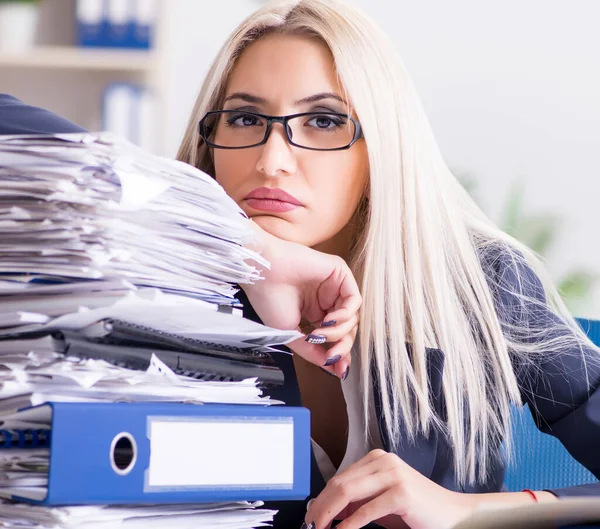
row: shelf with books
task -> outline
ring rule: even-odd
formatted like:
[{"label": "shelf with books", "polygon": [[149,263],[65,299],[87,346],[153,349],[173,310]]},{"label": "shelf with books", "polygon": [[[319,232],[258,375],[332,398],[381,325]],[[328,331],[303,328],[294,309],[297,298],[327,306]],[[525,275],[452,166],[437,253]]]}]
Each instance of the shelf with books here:
[{"label": "shelf with books", "polygon": [[88,48],[73,46],[39,46],[26,52],[18,53],[0,53],[0,68],[36,68],[90,70],[138,72],[148,73],[154,69],[156,61],[154,52],[147,50],[104,48]]}]

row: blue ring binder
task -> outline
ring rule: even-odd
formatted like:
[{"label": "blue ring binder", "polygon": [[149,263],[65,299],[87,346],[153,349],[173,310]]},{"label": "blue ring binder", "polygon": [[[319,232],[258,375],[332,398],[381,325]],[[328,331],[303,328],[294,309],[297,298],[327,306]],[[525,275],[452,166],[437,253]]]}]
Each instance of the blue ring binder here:
[{"label": "blue ring binder", "polygon": [[23,430],[8,430],[4,429],[0,431],[0,449],[13,448],[26,448],[45,447],[50,445],[50,432],[46,430],[31,429]]},{"label": "blue ring binder", "polygon": [[[109,455],[111,466],[114,472],[120,475],[128,475],[133,469],[137,461],[138,450],[136,440],[129,432],[121,432],[115,436],[111,444]],[[123,447],[119,448],[119,443],[122,441],[128,441],[128,450]],[[131,452],[124,457],[123,454],[117,454],[118,450]],[[121,461],[126,460],[127,464],[122,467],[117,460],[119,457]]]},{"label": "blue ring binder", "polygon": [[[43,404],[37,408],[47,407],[51,413],[51,442],[49,453],[48,490],[46,498],[41,501],[14,495],[13,500],[48,505],[196,503],[208,502],[292,500],[307,498],[310,490],[310,412],[306,408],[282,406],[158,403],[95,403],[57,402]],[[199,435],[208,433],[217,453],[203,453],[195,442],[169,437],[178,427],[191,428],[202,423],[202,428],[192,430]],[[113,459],[127,456],[126,451],[117,454],[117,441],[128,437],[135,445],[135,459],[121,472]],[[289,482],[266,482],[264,476],[283,476],[291,463]],[[234,476],[231,482],[211,482],[211,476],[221,474],[221,469],[228,471],[228,476]],[[189,469],[208,463],[206,476],[190,473]],[[238,432],[236,437],[219,437],[229,427]],[[246,470],[231,466],[234,460],[247,464]],[[235,447],[237,454],[218,448],[226,445]],[[14,435],[5,430],[0,433],[12,442]],[[277,446],[278,439],[289,439],[289,443]],[[261,467],[257,474],[248,474],[249,470]],[[285,433],[283,437],[271,437],[274,432]],[[253,451],[257,446],[260,454]]]}]

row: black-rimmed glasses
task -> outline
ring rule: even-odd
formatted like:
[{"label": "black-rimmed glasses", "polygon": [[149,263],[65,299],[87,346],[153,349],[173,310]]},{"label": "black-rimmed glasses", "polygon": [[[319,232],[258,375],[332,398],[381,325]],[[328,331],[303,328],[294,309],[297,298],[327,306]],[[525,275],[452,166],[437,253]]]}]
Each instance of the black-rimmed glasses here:
[{"label": "black-rimmed glasses", "polygon": [[272,116],[240,110],[220,110],[207,113],[199,123],[199,131],[206,144],[214,148],[231,149],[239,149],[253,147],[265,144],[268,140],[273,123],[282,123],[289,144],[302,148],[325,151],[349,149],[358,139],[363,138],[360,124],[353,118],[345,114],[329,112],[314,112],[302,113],[285,116]]}]

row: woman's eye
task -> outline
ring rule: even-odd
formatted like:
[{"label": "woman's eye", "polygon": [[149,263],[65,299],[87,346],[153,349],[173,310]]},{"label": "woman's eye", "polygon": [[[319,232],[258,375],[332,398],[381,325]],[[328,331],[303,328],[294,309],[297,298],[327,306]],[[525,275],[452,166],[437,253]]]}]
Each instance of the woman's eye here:
[{"label": "woman's eye", "polygon": [[227,121],[228,125],[238,127],[249,127],[253,126],[260,125],[260,121],[258,117],[252,115],[247,114],[243,115],[237,115],[230,117]]},{"label": "woman's eye", "polygon": [[308,121],[307,125],[320,129],[324,130],[333,129],[342,126],[343,124],[342,120],[336,117],[323,115],[324,116],[315,116]]}]

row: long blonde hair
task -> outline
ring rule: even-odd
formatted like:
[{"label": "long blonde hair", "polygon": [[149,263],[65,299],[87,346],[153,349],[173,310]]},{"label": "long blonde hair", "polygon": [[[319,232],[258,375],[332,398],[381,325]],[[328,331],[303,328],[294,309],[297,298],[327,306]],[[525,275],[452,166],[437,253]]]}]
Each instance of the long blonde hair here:
[{"label": "long blonde hair", "polygon": [[[210,153],[197,132],[197,124],[205,112],[221,108],[229,72],[242,51],[255,40],[273,32],[309,35],[322,40],[330,47],[340,81],[362,126],[369,153],[370,179],[363,229],[355,242],[351,265],[364,295],[358,343],[364,416],[367,425],[374,376],[379,382],[383,420],[394,450],[402,427],[410,440],[434,427],[450,439],[458,484],[484,482],[503,439],[510,455],[510,405],[522,403],[513,362],[521,358],[534,365],[540,354],[555,352],[566,346],[592,347],[564,306],[538,259],[530,250],[498,229],[479,209],[447,167],[436,144],[418,96],[391,41],[365,14],[337,0],[280,0],[269,3],[241,23],[221,49],[203,83],[177,157],[214,176]],[[498,305],[494,290],[501,280],[483,270],[484,256],[507,255],[520,285],[514,294],[524,308],[549,304],[570,331],[560,335],[531,327],[522,315],[515,321]],[[428,347],[444,351],[443,388],[447,417],[436,415],[428,381]],[[529,297],[518,273],[524,266],[539,276],[545,299]],[[535,332],[535,341],[523,339]]]}]

